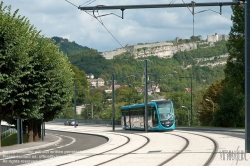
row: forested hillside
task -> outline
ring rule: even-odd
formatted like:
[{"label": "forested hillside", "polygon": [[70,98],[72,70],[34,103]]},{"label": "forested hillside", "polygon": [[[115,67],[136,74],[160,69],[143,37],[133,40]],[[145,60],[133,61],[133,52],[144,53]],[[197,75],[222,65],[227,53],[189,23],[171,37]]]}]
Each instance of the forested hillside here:
[{"label": "forested hillside", "polygon": [[68,39],[66,39],[59,37],[53,37],[51,38],[55,40],[55,44],[59,44],[60,50],[61,51],[65,53],[67,55],[68,55],[79,52],[87,50],[89,50],[89,48],[85,46],[78,45],[77,43],[73,42],[69,42]]},{"label": "forested hillside", "polygon": [[[150,74],[150,79],[155,82],[159,81],[161,78],[161,82],[170,84],[171,81],[173,85],[172,89],[178,90],[183,89],[186,85],[182,85],[176,82],[180,76],[188,76],[192,75],[195,77],[194,80],[199,88],[210,84],[216,81],[224,78],[223,65],[219,65],[212,67],[204,65],[207,61],[211,63],[221,60],[218,56],[226,53],[226,41],[215,43],[214,47],[210,47],[200,46],[197,50],[181,52],[177,52],[172,58],[161,58],[154,56],[148,57],[146,58],[150,60],[148,64],[148,71]],[[109,80],[112,73],[118,73],[116,78],[120,84],[126,84],[127,80],[127,76],[132,75],[136,75],[136,81],[139,85],[142,80],[142,76],[144,71],[144,63],[140,61],[144,59],[142,58],[135,59],[130,53],[126,53],[116,56],[112,59],[106,59],[99,54],[98,50],[90,49],[85,51],[72,54],[68,56],[71,63],[87,73],[91,73],[95,75],[96,78],[101,77],[105,80]],[[197,58],[203,59],[206,58],[210,58],[213,57],[212,60],[203,61],[198,63]],[[170,77],[171,74],[175,76],[176,80]],[[192,68],[187,68],[188,65],[192,65]],[[203,64],[203,66],[199,65]]]}]

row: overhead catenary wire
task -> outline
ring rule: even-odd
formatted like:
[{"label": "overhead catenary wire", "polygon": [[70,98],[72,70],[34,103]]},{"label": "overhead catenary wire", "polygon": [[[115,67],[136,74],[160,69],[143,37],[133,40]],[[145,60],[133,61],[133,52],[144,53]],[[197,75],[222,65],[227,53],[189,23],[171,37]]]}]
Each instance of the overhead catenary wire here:
[{"label": "overhead catenary wire", "polygon": [[[121,47],[123,47],[129,52],[130,52],[129,48],[125,48],[108,29],[104,24],[101,18],[101,17],[109,15],[114,15],[119,17],[121,16],[115,15],[117,14],[112,13],[101,15],[98,13],[100,7],[102,9],[107,7],[103,5],[96,5],[98,6],[91,7],[93,12],[93,15],[92,15],[89,13],[87,11],[89,7],[83,7],[79,6],[78,9],[82,10],[86,13],[98,20],[98,21],[107,31],[115,40]],[[194,14],[195,14],[207,11],[213,11],[217,13],[219,13],[211,9],[197,12],[198,13],[194,13],[194,8],[196,4],[196,3],[192,1],[192,3],[187,4],[182,0],[183,4],[186,6],[193,16],[193,38],[194,36]],[[121,7],[120,10],[122,10],[122,16],[121,18],[123,19],[123,11],[127,8],[133,7],[131,6],[120,6]],[[88,0],[88,1],[83,4],[89,3],[87,5],[94,2],[96,0]],[[172,7],[173,3],[177,0],[171,0],[171,1],[168,5]],[[78,7],[77,6],[67,0],[65,0],[76,7]],[[134,6],[140,7],[144,6],[142,5],[136,5]],[[118,7],[118,6],[113,6],[112,9],[114,9]],[[191,11],[189,7],[192,6],[193,10]],[[223,4],[224,3],[220,3],[220,8]],[[95,15],[95,11],[97,12],[98,16]],[[153,7],[158,7],[161,5],[157,5]],[[202,4],[198,5],[199,6]],[[178,5],[180,5],[179,3]],[[151,5],[150,7],[152,7]],[[227,4],[228,6],[228,3]],[[221,12],[220,13],[221,15]]]},{"label": "overhead catenary wire", "polygon": [[185,0],[182,0],[183,4],[185,5],[186,5],[186,7],[187,7],[191,14],[193,14],[191,10],[190,11],[188,4],[187,6],[186,4],[184,1]]},{"label": "overhead catenary wire", "polygon": [[[97,20],[107,31],[115,40],[121,47],[124,47],[116,38],[108,29],[104,24],[103,22],[98,19],[99,18],[94,15],[95,14],[92,15],[88,12],[84,10],[83,11],[89,15]],[[76,5],[72,3],[67,0],[64,1],[66,1],[72,5],[78,8],[78,6],[76,6]]]},{"label": "overhead catenary wire", "polygon": [[78,8],[78,6],[76,6],[76,5],[72,3],[67,0],[64,1],[66,1],[72,5]]},{"label": "overhead catenary wire", "polygon": [[172,0],[169,4],[171,5],[172,4],[177,0]]},{"label": "overhead catenary wire", "polygon": [[[85,2],[81,5],[79,6],[83,6],[83,5],[86,6],[96,1],[97,0],[89,0]],[[84,5],[84,4],[85,4],[86,5]]]}]

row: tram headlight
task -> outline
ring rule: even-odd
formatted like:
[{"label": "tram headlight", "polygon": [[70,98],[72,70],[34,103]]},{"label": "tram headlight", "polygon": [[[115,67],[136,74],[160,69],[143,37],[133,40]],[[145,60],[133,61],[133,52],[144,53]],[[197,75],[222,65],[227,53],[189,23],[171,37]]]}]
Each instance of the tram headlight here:
[{"label": "tram headlight", "polygon": [[161,121],[162,126],[167,127],[169,127],[173,125],[173,121],[174,120],[171,119],[167,120]]}]

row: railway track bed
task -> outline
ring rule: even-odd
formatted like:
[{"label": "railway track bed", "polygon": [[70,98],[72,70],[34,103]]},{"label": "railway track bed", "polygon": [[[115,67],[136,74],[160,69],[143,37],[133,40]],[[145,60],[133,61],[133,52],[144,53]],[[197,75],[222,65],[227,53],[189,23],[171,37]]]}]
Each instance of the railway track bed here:
[{"label": "railway track bed", "polygon": [[[189,166],[217,165],[250,165],[250,155],[245,153],[245,160],[241,160],[241,158],[234,158],[234,160],[228,158],[229,157],[226,151],[234,150],[240,152],[244,149],[244,141],[243,139],[217,134],[186,131],[182,131],[178,130],[170,132],[150,132],[146,133],[142,131],[126,131],[119,129],[113,132],[110,128],[104,127],[87,127],[81,126],[74,128],[67,126],[62,126],[58,125],[55,130],[101,135],[108,138],[108,142],[100,146],[90,149],[63,156],[53,158],[28,165],[37,165],[35,166],[44,165],[58,165],[77,166],[82,165],[86,166],[99,165],[117,166],[115,165],[134,166],[145,165],[143,166],[164,165],[178,166],[182,165]],[[55,129],[54,125],[47,125],[45,129]]]}]

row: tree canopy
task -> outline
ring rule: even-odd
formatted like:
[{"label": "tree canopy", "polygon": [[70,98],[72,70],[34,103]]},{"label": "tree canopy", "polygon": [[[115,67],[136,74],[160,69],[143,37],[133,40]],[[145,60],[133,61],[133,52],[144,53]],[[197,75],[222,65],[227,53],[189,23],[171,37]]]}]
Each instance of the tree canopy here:
[{"label": "tree canopy", "polygon": [[[244,48],[244,6],[232,6],[233,15],[232,15],[231,19],[233,23],[231,30],[229,34],[229,39],[226,46],[229,54],[226,65],[224,70],[225,78],[217,86],[211,85],[204,97],[208,97],[215,103],[216,107],[214,114],[213,124],[217,126],[232,127],[244,127],[244,90],[245,86],[244,67],[244,53],[245,55]],[[200,119],[204,125],[208,125],[210,120],[212,123],[211,116],[211,112],[208,111],[207,103],[203,102],[203,107],[200,115]],[[211,91],[218,91],[217,95],[211,94]],[[221,88],[215,88],[219,86]],[[206,113],[209,116],[205,116]]]},{"label": "tree canopy", "polygon": [[[12,15],[11,10],[11,6],[5,7],[3,5],[3,1],[0,4],[0,84],[0,122],[3,119],[11,123],[15,123],[15,119],[20,118],[27,121],[30,125],[28,130],[32,130],[32,122],[37,122],[46,121],[52,120],[55,116],[59,115],[70,102],[73,94],[73,84],[74,74],[71,68],[71,65],[67,58],[59,49],[52,39],[46,38],[40,34],[33,25],[30,25],[28,19],[19,15],[17,9]],[[33,140],[33,134],[29,135]]]}]

